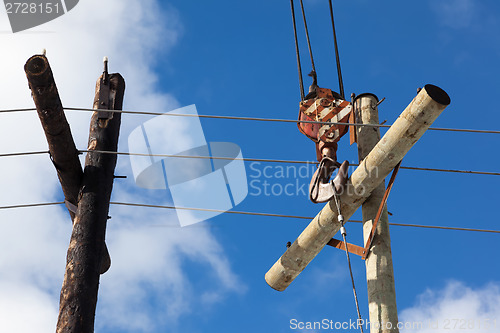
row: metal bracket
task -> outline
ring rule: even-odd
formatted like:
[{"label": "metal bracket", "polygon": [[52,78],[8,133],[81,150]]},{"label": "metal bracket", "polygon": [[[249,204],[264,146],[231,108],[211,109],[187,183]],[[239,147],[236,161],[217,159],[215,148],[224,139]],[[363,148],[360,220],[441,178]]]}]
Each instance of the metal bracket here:
[{"label": "metal bracket", "polygon": [[[382,213],[384,207],[387,201],[395,180],[395,178],[398,172],[402,161],[400,161],[395,167],[390,179],[389,183],[384,194],[374,221],[372,227],[371,231],[364,248],[347,242],[348,247],[348,251],[353,254],[361,256],[363,260],[366,260],[370,252],[373,241],[375,234],[376,229]],[[345,242],[332,238],[327,244],[327,245],[343,250],[345,249]]]},{"label": "metal bracket", "polygon": [[[365,248],[349,243],[348,244],[348,250],[350,253],[358,255],[362,257],[362,258],[365,257],[366,252]],[[337,248],[341,250],[345,250],[345,246],[343,241],[338,240],[334,238],[333,238],[326,244],[328,245]]]},{"label": "metal bracket", "polygon": [[[350,145],[351,145],[358,142],[357,137],[357,127],[353,125],[350,125],[349,127],[350,141]],[[356,118],[354,110],[354,103],[355,95],[353,92],[351,95],[351,105],[353,106],[351,114],[350,113],[348,122],[351,124],[355,124],[356,122]]]},{"label": "metal bracket", "polygon": [[64,201],[65,205],[69,211],[75,213],[73,214],[77,214],[77,209],[78,207],[72,203],[67,200]]},{"label": "metal bracket", "polygon": [[[97,108],[101,110],[110,110],[110,83],[108,71],[108,59],[106,56],[104,59],[104,70],[100,80],[99,95],[98,104]],[[112,112],[106,111],[98,111],[98,119],[108,119],[112,118]]]}]

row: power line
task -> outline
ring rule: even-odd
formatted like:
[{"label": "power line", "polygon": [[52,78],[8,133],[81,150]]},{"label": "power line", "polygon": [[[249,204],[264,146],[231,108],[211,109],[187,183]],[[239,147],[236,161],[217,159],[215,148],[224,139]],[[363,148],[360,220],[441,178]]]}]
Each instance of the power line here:
[{"label": "power line", "polygon": [[[299,122],[304,123],[319,124],[334,125],[343,125],[372,127],[385,128],[390,128],[392,125],[378,124],[346,123],[336,122],[303,121],[294,120],[290,119],[272,118],[245,117],[235,116],[202,115],[181,114],[139,111],[109,110],[101,110],[103,111],[116,112],[128,114],[147,115],[156,115],[179,116],[217,119],[240,120],[272,122],[297,123]],[[429,130],[441,131],[464,132],[490,134],[500,134],[500,131],[494,130],[457,129],[453,128],[438,128],[430,127]],[[80,111],[101,111],[98,109],[72,108],[64,108],[65,110]]]},{"label": "power line", "polygon": [[0,206],[0,210],[14,209],[21,208],[42,207],[40,206],[51,206],[64,204],[64,202],[53,202],[49,203],[44,203],[26,204],[17,205],[5,206]]},{"label": "power line", "polygon": [[426,228],[432,229],[451,230],[462,231],[477,232],[498,233],[500,234],[500,230],[491,230],[483,229],[467,228],[451,227],[437,226],[425,225],[409,224],[393,223],[389,223],[389,225],[400,226],[405,227]]},{"label": "power line", "polygon": [[[245,117],[235,116],[202,115],[166,113],[159,112],[139,111],[116,110],[77,108],[65,107],[64,109],[70,111],[75,111],[96,112],[100,111],[117,113],[141,115],[151,115],[160,116],[164,115],[168,116],[189,117],[216,119],[238,120],[257,121],[267,122],[302,123],[320,124],[329,125],[346,125],[359,127],[363,126],[367,127],[390,128],[392,125],[378,124],[345,123],[337,122],[300,121],[299,120],[272,118]],[[427,130],[473,133],[490,134],[500,134],[500,131],[496,130],[457,129],[455,128],[441,128],[431,127]],[[36,108],[25,108],[23,109],[10,109],[0,110],[0,113],[31,111],[36,111]]]},{"label": "power line", "polygon": [[31,152],[24,152],[10,153],[6,153],[0,154],[0,157],[8,157],[21,156],[36,155],[47,154],[50,152],[48,151],[35,151]]},{"label": "power line", "polygon": [[490,130],[482,130],[466,129],[462,129],[446,128],[442,128],[430,127],[429,130],[440,131],[460,132],[474,133],[493,134],[500,134],[500,131]]},{"label": "power line", "polygon": [[[237,120],[255,121],[270,122],[297,123],[323,124],[326,125],[345,125],[356,126],[377,127],[390,128],[392,125],[370,124],[352,123],[330,122],[326,122],[299,120],[272,118],[246,117],[238,116],[205,115],[185,114],[157,112],[143,111],[117,110],[82,108],[64,107],[64,110],[72,111],[95,112],[101,111],[106,112],[127,114],[140,115],[165,116],[182,117],[188,117],[201,118],[214,119]],[[6,112],[29,111],[36,111],[36,109],[13,109],[11,110],[0,110],[0,113]]]},{"label": "power line", "polygon": [[159,205],[141,204],[118,202],[110,202],[110,204],[115,205],[126,206],[141,207],[152,208],[171,209],[175,209],[193,211],[200,211],[213,212],[234,214],[243,215],[259,216],[272,217],[292,218],[299,219],[311,219],[310,217],[290,215],[279,214],[265,213],[256,212],[236,211],[229,211],[214,209],[183,207],[167,206]]},{"label": "power line", "polygon": [[[298,219],[311,220],[315,217],[308,216],[304,216],[256,212],[238,211],[227,211],[215,209],[194,208],[186,207],[181,207],[158,205],[142,204],[119,202],[109,202],[113,205],[150,208],[170,209],[174,209],[196,211],[203,211],[225,213],[232,214],[267,217],[274,217]],[[389,225],[394,226],[421,228],[462,231],[490,233],[496,233],[500,234],[500,230],[479,229],[473,228],[448,227],[444,226],[423,225],[413,224],[393,223],[389,223]],[[62,205],[66,203],[63,202],[54,202],[50,203],[43,203],[27,204],[7,206],[0,206],[0,210],[46,206]],[[363,221],[357,220],[350,220],[347,222],[358,223],[363,223]]]},{"label": "power line", "polygon": [[[236,116],[201,115],[183,114],[140,111],[109,110],[101,110],[103,111],[116,112],[128,114],[145,115],[156,115],[160,116],[162,115],[184,117],[192,117],[216,119],[241,120],[270,122],[299,123],[321,124],[328,125],[343,125],[372,127],[385,128],[390,128],[392,125],[378,124],[346,123],[338,122],[301,121],[289,119],[273,118],[244,117]],[[451,128],[436,128],[430,127],[429,130],[443,131],[462,132],[480,133],[489,134],[500,134],[500,131],[490,130],[459,129]],[[65,108],[65,110],[78,111],[101,111],[98,109],[72,108]]]},{"label": "power line", "polygon": [[38,109],[34,108],[19,108],[17,109],[6,109],[0,110],[0,113],[9,113],[20,112],[35,111]]},{"label": "power line", "polygon": [[[247,158],[234,158],[211,156],[181,155],[159,154],[134,153],[126,152],[116,152],[93,150],[94,151],[84,150],[79,150],[80,153],[86,153],[93,152],[107,154],[111,154],[129,156],[159,157],[172,158],[188,158],[203,159],[226,160],[238,160],[248,162],[276,163],[289,164],[298,164],[313,165],[319,163],[315,161],[289,160],[273,159]],[[421,171],[443,172],[450,173],[470,174],[500,176],[500,172],[475,171],[471,170],[444,169],[438,168],[411,167],[401,166],[401,169]],[[0,154],[0,157],[8,157],[34,155],[47,154],[50,152],[48,151],[35,151],[31,152],[26,152],[8,153]],[[349,166],[359,166],[359,164],[354,163]]]},{"label": "power line", "polygon": [[399,168],[404,169],[410,170],[427,171],[439,172],[456,173],[469,174],[488,175],[499,176],[500,174],[499,172],[494,172],[474,171],[466,170],[446,169],[431,168],[415,167],[406,167],[402,166]]},{"label": "power line", "polygon": [[[81,150],[78,152],[84,153],[95,152],[99,153],[132,156],[157,157],[174,158],[188,158],[205,159],[228,160],[237,160],[251,162],[265,162],[272,163],[295,164],[303,164],[312,165],[319,163],[315,161],[283,160],[275,159],[242,158],[235,158],[223,157],[211,156],[180,155],[160,154],[132,153],[120,152],[99,151],[93,150],[91,151],[85,150]],[[499,172],[471,171],[467,170],[445,169],[432,168],[414,167],[403,167],[402,165],[401,169],[424,171],[446,172],[455,173],[475,174],[486,175],[500,176]],[[354,163],[349,166],[360,166]]]},{"label": "power line", "polygon": [[74,111],[83,111],[87,112],[104,111],[118,113],[140,115],[170,116],[177,117],[191,117],[198,118],[217,119],[236,120],[255,121],[268,122],[299,123],[297,122],[304,123],[316,124],[331,125],[345,125],[356,126],[377,127],[381,127],[390,128],[392,125],[371,124],[353,123],[331,122],[310,121],[302,120],[297,120],[277,118],[266,118],[252,117],[232,116],[210,115],[202,115],[188,114],[152,112],[144,111],[109,110],[94,109],[82,108],[64,108],[65,110]]}]

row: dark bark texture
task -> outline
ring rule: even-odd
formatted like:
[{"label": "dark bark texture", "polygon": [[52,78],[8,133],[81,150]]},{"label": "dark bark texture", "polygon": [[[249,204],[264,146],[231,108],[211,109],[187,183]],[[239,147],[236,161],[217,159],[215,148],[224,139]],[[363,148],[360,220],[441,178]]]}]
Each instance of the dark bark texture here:
[{"label": "dark bark texture", "polygon": [[[93,151],[87,154],[79,203],[67,256],[67,263],[65,276],[61,292],[59,317],[57,327],[57,333],[93,333],[100,273],[100,259],[105,250],[104,244],[110,197],[112,191],[117,155],[100,153],[96,151],[117,151],[118,140],[121,120],[121,113],[112,113],[110,119],[98,119],[98,113],[94,112],[91,120],[88,150]],[[120,74],[110,74],[110,109],[121,110],[125,87],[125,83]],[[97,82],[94,108],[98,108],[99,100],[100,80]]]},{"label": "dark bark texture", "polygon": [[[69,125],[66,118],[51,68],[47,59],[44,55],[35,55],[28,60],[24,67],[37,111],[40,120],[47,139],[51,159],[56,169],[57,173],[66,201],[76,206],[78,205],[80,189],[82,185],[83,176],[83,172],[78,155],[79,154],[74,142]],[[109,269],[111,263],[109,254],[106,245],[101,263],[100,273],[103,274]],[[75,213],[70,210],[68,210],[73,222],[75,218]]]}]

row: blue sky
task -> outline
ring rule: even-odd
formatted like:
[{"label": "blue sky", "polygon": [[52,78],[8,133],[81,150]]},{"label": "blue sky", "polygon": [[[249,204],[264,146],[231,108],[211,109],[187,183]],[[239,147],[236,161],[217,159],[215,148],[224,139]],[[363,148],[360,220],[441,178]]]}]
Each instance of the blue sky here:
[{"label": "blue sky", "polygon": [[[230,1],[106,1],[103,13],[94,13],[99,0],[87,1],[59,19],[26,33],[10,34],[6,14],[0,16],[3,45],[0,86],[5,93],[0,108],[33,106],[22,69],[25,60],[45,47],[65,106],[88,107],[93,99],[93,85],[100,72],[102,55],[110,56],[110,70],[121,72],[127,81],[125,109],[165,112],[194,103],[200,114],[296,119],[298,111],[299,91],[289,1],[256,1],[245,3]],[[151,209],[111,207],[107,239],[113,262],[111,270],[102,277],[95,332],[293,332],[289,320],[308,321],[330,320],[342,322],[357,318],[344,252],[326,247],[284,293],[277,292],[265,284],[264,275],[309,222],[305,220],[224,214],[189,228],[177,228],[175,213]],[[415,96],[417,89],[430,82],[446,90],[453,101],[432,126],[496,130],[500,115],[496,99],[500,88],[499,4],[494,1],[432,0],[418,2],[333,1],[346,94],[370,92],[387,99],[379,107],[380,119],[392,123]],[[391,233],[397,300],[401,320],[412,321],[458,319],[495,321],[500,328],[500,270],[493,255],[497,234],[393,227]],[[23,310],[40,331],[54,331],[67,244],[71,233],[67,214],[62,206],[0,212],[0,250],[0,269],[0,331],[10,331]],[[497,208],[499,177],[401,170],[389,200],[390,222],[500,230]],[[207,141],[238,143],[244,157],[295,160],[314,160],[314,144],[299,132],[295,124],[201,119]],[[428,131],[408,154],[402,165],[411,166],[498,172],[497,148],[500,135]],[[57,201],[62,198],[56,176],[46,155],[0,160],[1,188],[0,205]],[[338,89],[327,1],[304,0],[320,87]],[[2,115],[0,153],[47,149],[35,114]],[[323,206],[310,203],[305,195],[256,195],[256,188],[249,188],[249,196],[234,210],[314,216]],[[114,201],[172,203],[167,191],[146,192],[135,187],[128,159],[120,156],[118,170],[129,179],[115,181]],[[279,176],[281,164],[246,164],[248,180],[267,180],[271,185],[308,184],[309,177]],[[363,318],[368,316],[364,261],[353,256],[353,267]],[[85,148],[89,114],[73,113],[67,115],[79,149]],[[150,116],[125,116],[119,150],[127,151],[127,135]],[[338,151],[339,158],[357,162],[357,149],[343,138]],[[298,16],[303,72],[311,70],[301,20]],[[362,231],[359,224],[347,224],[349,242],[362,244]],[[109,38],[102,38],[102,29],[92,22],[109,24]],[[26,136],[15,129],[22,120],[27,125]],[[267,166],[273,177],[257,177]],[[466,332],[487,332],[476,327]],[[113,11],[117,20],[106,21]],[[82,61],[76,69],[71,59]],[[34,330],[26,323],[25,332]]]}]

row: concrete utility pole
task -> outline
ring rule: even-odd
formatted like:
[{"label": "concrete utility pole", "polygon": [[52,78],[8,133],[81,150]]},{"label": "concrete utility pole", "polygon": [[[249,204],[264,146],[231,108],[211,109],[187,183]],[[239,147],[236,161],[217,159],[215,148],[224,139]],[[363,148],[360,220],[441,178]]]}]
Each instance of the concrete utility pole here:
[{"label": "concrete utility pole", "polygon": [[[351,176],[344,192],[340,197],[341,212],[347,221],[361,205],[382,182],[401,160],[404,156],[419,139],[450,102],[449,96],[441,89],[432,85],[426,85],[403,112],[383,137],[361,163]],[[295,241],[265,275],[266,282],[273,288],[279,291],[284,291],[340,229],[337,210],[334,202],[330,200]]]},{"label": "concrete utility pole", "polygon": [[[372,244],[371,251],[366,259],[366,265],[369,311],[369,317],[371,333],[399,333],[397,326],[398,321],[394,277],[388,219],[387,207],[384,207],[376,229]],[[384,196],[385,188],[384,181],[373,190],[370,196],[362,205],[364,243],[366,244],[372,230],[372,225]],[[370,124],[379,124],[378,110],[377,108],[378,98],[371,94],[363,94],[356,97],[353,105],[357,123]],[[361,126],[357,128],[358,153],[360,164],[380,140],[380,131],[378,127],[371,127]]]},{"label": "concrete utility pole", "polygon": [[[70,244],[67,255],[67,262],[66,271],[60,297],[60,307],[57,328],[57,333],[90,333],[94,331],[94,323],[99,281],[99,263],[104,250],[105,233],[108,216],[110,198],[113,184],[117,155],[102,153],[98,151],[116,152],[117,148],[121,118],[121,113],[104,112],[93,112],[90,129],[88,148],[91,152],[87,154],[81,191],[81,197],[78,203],[78,208],[74,223]],[[120,74],[114,74],[108,75],[106,70],[98,81],[96,88],[96,96],[94,102],[94,109],[101,108],[116,110],[121,110],[124,95],[125,83]]]},{"label": "concrete utility pole", "polygon": [[[45,55],[35,55],[29,59],[24,67],[37,111],[39,117],[47,139],[51,159],[57,171],[58,176],[65,198],[72,221],[75,219],[75,210],[69,207],[76,207],[78,203],[78,195],[82,184],[83,174],[82,168],[78,157],[79,153],[75,145],[71,132],[70,127],[65,116],[63,108],[58,92],[51,68]],[[100,270],[101,275],[109,269],[111,262],[109,253],[105,245]]]}]

